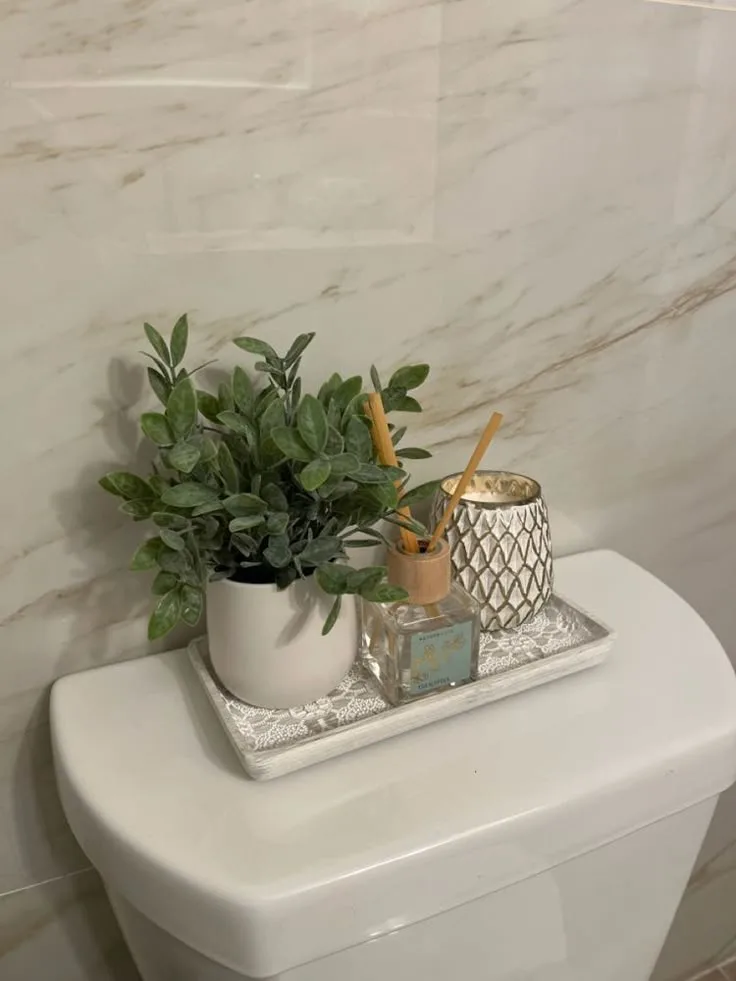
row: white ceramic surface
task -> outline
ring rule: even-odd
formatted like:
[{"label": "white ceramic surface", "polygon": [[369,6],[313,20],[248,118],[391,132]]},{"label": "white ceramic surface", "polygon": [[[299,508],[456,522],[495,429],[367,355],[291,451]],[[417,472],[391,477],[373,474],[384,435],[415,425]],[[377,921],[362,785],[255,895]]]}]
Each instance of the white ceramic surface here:
[{"label": "white ceramic surface", "polygon": [[[446,981],[453,978],[489,981],[585,981],[594,977],[612,981],[649,981],[652,963],[682,891],[698,845],[713,812],[715,800],[707,800],[655,824],[590,851],[584,855],[433,917],[404,927],[400,916],[385,915],[369,941],[269,977],[269,981]],[[145,918],[119,894],[111,893],[115,910],[146,981],[256,981],[251,974],[247,976],[201,954]]]},{"label": "white ceramic surface", "polygon": [[[214,960],[253,977],[274,976],[335,952],[397,931],[548,872],[601,845],[649,827],[660,858],[641,864],[649,849],[639,843],[605,890],[597,876],[571,872],[582,918],[564,921],[572,939],[559,952],[558,981],[578,981],[575,951],[585,949],[600,978],[619,979],[617,959],[601,964],[594,946],[632,906],[628,882],[646,883],[652,916],[639,906],[635,981],[643,981],[642,964],[652,966],[711,813],[713,800],[736,776],[736,679],[720,644],[692,609],[653,577],[614,553],[598,552],[559,561],[559,585],[570,597],[612,626],[618,636],[616,657],[596,669],[264,785],[245,780],[182,651],[62,679],[52,691],[52,720],[59,784],[67,816],[80,842],[110,888],[157,925]],[[465,962],[486,965],[492,955],[480,938]],[[657,821],[688,811],[669,840],[669,821],[660,840]],[[629,957],[619,939],[604,948]],[[662,886],[653,881],[667,867]]]},{"label": "white ceramic surface", "polygon": [[224,580],[207,584],[207,623],[210,654],[215,671],[222,682],[233,694],[250,704],[266,708],[288,708],[301,705],[319,698],[332,691],[349,671],[357,652],[357,615],[353,597],[346,597],[336,624],[327,636],[322,636],[323,626],[335,599],[322,592],[312,577],[294,583],[289,589],[280,591],[272,584],[253,585]]}]

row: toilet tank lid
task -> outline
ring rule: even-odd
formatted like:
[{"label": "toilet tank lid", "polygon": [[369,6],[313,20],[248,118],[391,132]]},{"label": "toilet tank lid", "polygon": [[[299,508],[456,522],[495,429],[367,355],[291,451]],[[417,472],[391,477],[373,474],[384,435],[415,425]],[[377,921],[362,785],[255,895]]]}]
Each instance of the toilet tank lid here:
[{"label": "toilet tank lid", "polygon": [[66,814],[79,841],[108,884],[154,922],[206,956],[251,977],[267,977],[436,914],[537,873],[719,793],[736,777],[736,679],[720,644],[694,611],[656,578],[613,552],[595,552],[562,559],[557,564],[557,590],[613,627],[618,636],[608,662],[592,670],[270,782],[254,783],[241,771],[182,651],[139,659],[62,678],[53,687],[51,713],[57,777]]}]

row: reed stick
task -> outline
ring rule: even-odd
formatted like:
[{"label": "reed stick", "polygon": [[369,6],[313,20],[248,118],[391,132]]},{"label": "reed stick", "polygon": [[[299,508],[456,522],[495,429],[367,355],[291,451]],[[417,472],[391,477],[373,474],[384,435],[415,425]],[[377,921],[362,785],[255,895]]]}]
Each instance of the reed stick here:
[{"label": "reed stick", "polygon": [[[389,429],[382,399],[380,393],[374,392],[368,395],[368,401],[365,407],[372,424],[372,435],[377,454],[381,463],[386,466],[398,466],[398,460]],[[400,527],[400,533],[403,546],[406,553],[415,554],[419,552],[419,546],[416,535],[407,529]],[[400,515],[411,520],[411,512],[409,506],[396,509]]]},{"label": "reed stick", "polygon": [[455,508],[466,490],[491,442],[502,423],[503,417],[502,413],[494,412],[485,428],[465,469],[459,480],[446,508],[430,539],[428,551],[433,551],[445,530],[446,526]]}]

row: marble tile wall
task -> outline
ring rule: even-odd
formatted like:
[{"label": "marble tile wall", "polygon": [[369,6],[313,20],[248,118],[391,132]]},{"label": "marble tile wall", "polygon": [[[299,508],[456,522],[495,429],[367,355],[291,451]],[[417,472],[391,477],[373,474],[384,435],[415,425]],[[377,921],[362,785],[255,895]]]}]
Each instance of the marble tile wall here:
[{"label": "marble tile wall", "polygon": [[[434,367],[418,438],[435,448],[435,470],[458,468],[492,404],[508,416],[491,460],[541,477],[551,504],[558,552],[607,545],[642,563],[686,595],[736,656],[734,454],[736,319],[736,17],[726,11],[632,0],[436,0],[216,0],[205,8],[191,0],[111,0],[102,8],[85,0],[6,0],[0,37],[0,267],[3,327],[0,331],[0,408],[6,421],[0,492],[5,531],[0,542],[0,889],[1,975],[68,955],[70,981],[108,981],[103,963],[70,926],[103,907],[91,874],[73,875],[86,864],[65,826],[53,789],[46,718],[47,686],[63,673],[145,653],[146,584],[123,568],[138,536],[94,484],[109,466],[144,458],[136,418],[149,401],[137,352],[144,318],[166,327],[185,309],[194,323],[193,355],[231,360],[230,338],[247,330],[284,346],[298,330],[317,330],[310,375],[427,358]],[[736,794],[727,797],[660,967],[659,981],[673,981],[723,957],[736,935],[726,908],[736,909]]]}]

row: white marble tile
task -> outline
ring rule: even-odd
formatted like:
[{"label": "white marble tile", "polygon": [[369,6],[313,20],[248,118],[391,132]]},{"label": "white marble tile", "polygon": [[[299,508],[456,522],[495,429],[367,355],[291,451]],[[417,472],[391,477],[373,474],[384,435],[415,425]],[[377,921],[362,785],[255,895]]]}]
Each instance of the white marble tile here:
[{"label": "white marble tile", "polygon": [[89,864],[67,825],[56,790],[48,726],[42,725],[28,726],[24,731],[0,740],[0,896],[5,893],[85,867]]},{"label": "white marble tile", "polygon": [[141,981],[121,936],[99,879],[94,871],[87,871],[0,897],[0,975],[4,981],[104,981]]},{"label": "white marble tile", "polygon": [[269,88],[304,88],[310,83],[310,0],[219,0],[216,6],[204,7],[193,0],[113,0],[103,8],[87,0],[76,0],[61,4],[46,0],[21,3],[12,1],[6,5],[0,51],[3,76],[15,83],[28,85],[61,84],[65,85],[156,82],[162,84],[185,81]]},{"label": "white marble tile", "polygon": [[[0,333],[0,409],[12,425],[0,462],[4,531],[0,544],[1,732],[6,741],[0,783],[0,876],[9,888],[79,866],[53,803],[34,811],[34,779],[49,788],[48,756],[32,751],[26,730],[42,733],[46,687],[59,674],[144,652],[147,581],[124,571],[140,530],[121,520],[95,479],[114,464],[146,465],[136,420],[148,402],[137,352],[144,318],[168,327],[185,308],[193,317],[193,357],[235,358],[228,339],[247,330],[283,347],[300,330],[319,331],[306,371],[311,385],[328,369],[350,373],[422,358],[434,366],[415,440],[434,445],[437,459],[416,469],[420,476],[461,467],[491,407],[505,411],[506,423],[487,461],[533,473],[545,484],[559,552],[600,545],[621,549],[683,592],[736,654],[732,593],[736,531],[732,510],[736,267],[735,19],[710,11],[641,2],[542,0],[490,5],[484,0],[376,0],[360,5],[342,0],[218,1],[212,6],[116,0],[101,13],[85,0],[55,6],[11,3],[0,43],[0,264],[4,326]],[[728,939],[721,919],[710,930],[708,912],[730,886],[695,888],[683,909],[679,937],[692,931],[697,958]],[[661,981],[670,981],[694,962],[676,936]],[[735,804],[725,802],[717,851],[729,847]],[[17,819],[29,809],[35,816],[24,834]]]},{"label": "white marble tile", "polygon": [[693,877],[676,916],[665,948],[656,968],[652,981],[687,981],[707,969],[718,965],[730,956],[736,942],[736,927],[732,913],[736,903],[736,842],[733,841],[716,856],[697,871]]},{"label": "white marble tile", "polygon": [[[324,248],[409,244],[432,240],[434,207],[436,124],[432,116],[375,112],[349,108],[325,109],[312,101],[286,100],[279,94],[197,90],[184,94],[177,89],[116,89],[50,90],[5,94],[5,115],[11,119],[2,136],[3,188],[12,203],[2,239],[11,244],[59,232],[113,253],[121,250],[159,254],[186,252]],[[36,198],[39,210],[30,215],[21,203]]]}]

